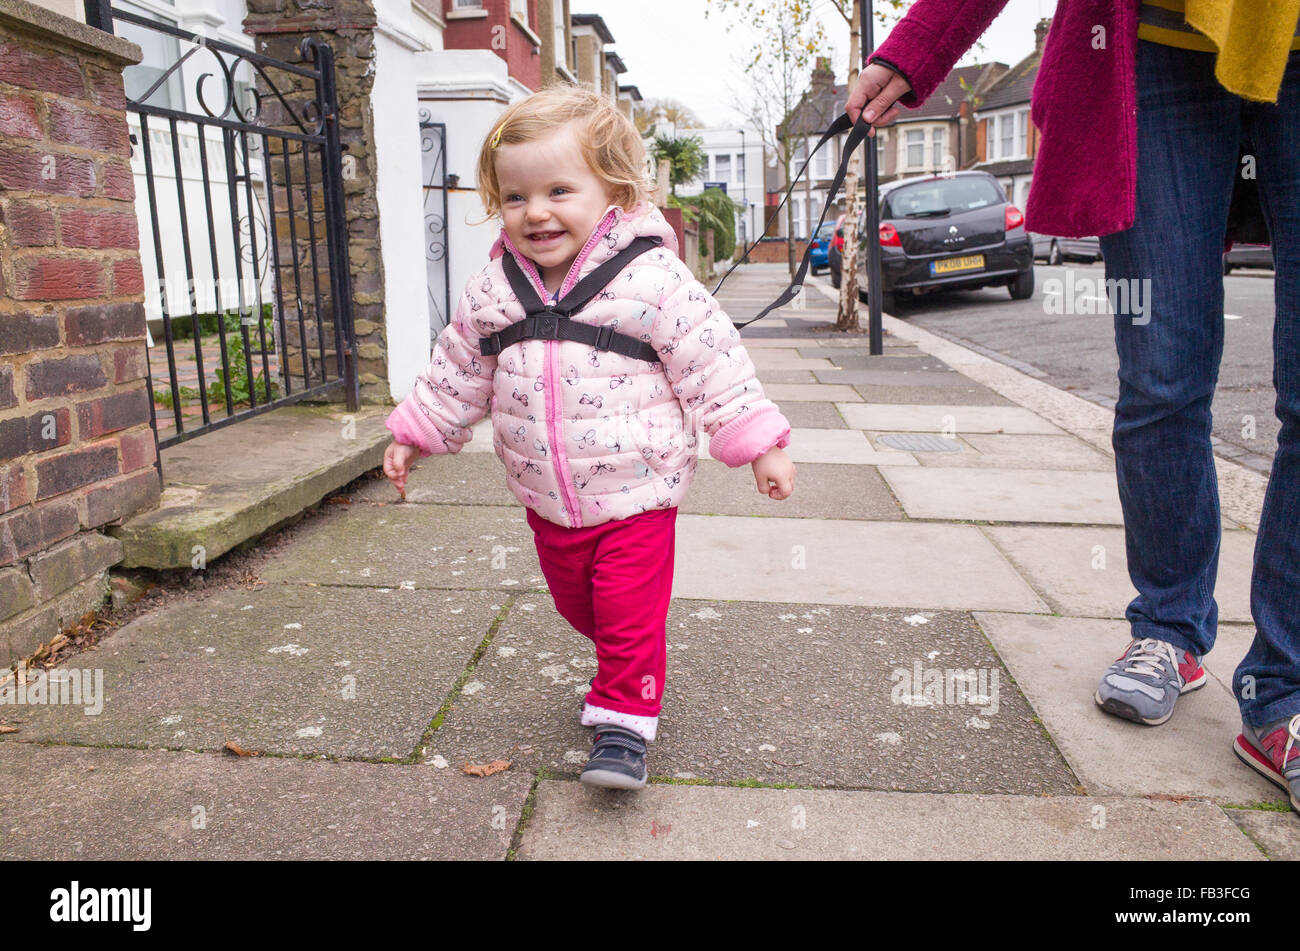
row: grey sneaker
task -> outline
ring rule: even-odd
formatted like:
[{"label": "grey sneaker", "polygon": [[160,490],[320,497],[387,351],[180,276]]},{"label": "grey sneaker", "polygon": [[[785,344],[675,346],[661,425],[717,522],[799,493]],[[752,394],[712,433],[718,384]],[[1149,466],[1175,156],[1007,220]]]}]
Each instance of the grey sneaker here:
[{"label": "grey sneaker", "polygon": [[646,741],[638,734],[625,728],[609,724],[598,724],[592,749],[587,763],[580,776],[581,782],[588,785],[622,789],[638,789],[645,786],[647,777],[646,760]]},{"label": "grey sneaker", "polygon": [[1149,725],[1159,725],[1169,720],[1179,695],[1199,688],[1205,684],[1206,675],[1199,658],[1187,651],[1180,652],[1169,642],[1152,638],[1133,640],[1124,653],[1111,665],[1103,676],[1095,696],[1095,701],[1104,711],[1132,721]]},{"label": "grey sneaker", "polygon": [[1286,791],[1293,811],[1300,812],[1300,713],[1288,720],[1283,720],[1258,728],[1253,728],[1243,722],[1241,734],[1234,741],[1234,751],[1243,762]]}]

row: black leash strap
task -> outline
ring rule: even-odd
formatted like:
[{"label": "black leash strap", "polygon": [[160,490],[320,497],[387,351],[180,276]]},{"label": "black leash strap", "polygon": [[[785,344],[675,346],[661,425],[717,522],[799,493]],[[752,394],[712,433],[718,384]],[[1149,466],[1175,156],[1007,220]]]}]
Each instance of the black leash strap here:
[{"label": "black leash strap", "polygon": [[552,339],[573,341],[651,363],[660,362],[659,354],[649,343],[616,331],[609,325],[598,327],[569,319],[600,293],[632,260],[662,244],[661,237],[643,236],[634,239],[627,247],[579,281],[562,300],[554,304],[543,301],[510,252],[504,254],[502,262],[507,279],[526,314],[525,318],[500,331],[479,339],[480,351],[483,355],[497,355],[507,347],[526,339]]},{"label": "black leash strap", "polygon": [[[771,226],[806,173],[814,155],[829,141],[845,131],[850,131],[843,150],[841,161],[831,185],[820,218],[810,234],[815,236],[821,228],[838,193],[842,187],[855,151],[866,139],[871,126],[861,119],[855,124],[847,114],[842,114],[827,130],[809,154],[804,165],[795,178],[785,196],[769,218],[762,232],[724,275],[712,292],[715,296],[735,269],[745,262]],[[801,292],[811,262],[812,240],[811,235],[794,279],[775,300],[754,317],[742,322],[733,322],[738,329],[759,320],[773,310],[786,305]]]}]

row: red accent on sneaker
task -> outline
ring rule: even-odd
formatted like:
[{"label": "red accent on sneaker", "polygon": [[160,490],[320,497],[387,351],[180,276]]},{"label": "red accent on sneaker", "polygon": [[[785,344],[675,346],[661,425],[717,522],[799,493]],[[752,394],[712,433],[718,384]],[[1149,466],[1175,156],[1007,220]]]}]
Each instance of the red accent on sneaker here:
[{"label": "red accent on sneaker", "polygon": [[1185,651],[1183,661],[1179,663],[1178,670],[1184,684],[1192,682],[1201,676],[1201,665],[1194,656],[1189,652]]},{"label": "red accent on sneaker", "polygon": [[[1284,760],[1289,732],[1285,725],[1273,731],[1261,740],[1261,744],[1264,750],[1268,755],[1274,768],[1278,773],[1282,773],[1286,767]],[[1289,760],[1300,758],[1300,744],[1295,744],[1292,748]]]}]

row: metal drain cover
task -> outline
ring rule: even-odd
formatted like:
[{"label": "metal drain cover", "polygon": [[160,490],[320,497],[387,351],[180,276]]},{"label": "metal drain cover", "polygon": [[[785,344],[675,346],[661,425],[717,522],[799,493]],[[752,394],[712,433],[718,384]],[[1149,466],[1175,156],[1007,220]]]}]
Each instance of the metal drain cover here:
[{"label": "metal drain cover", "polygon": [[879,441],[889,447],[905,451],[918,452],[952,452],[961,450],[961,446],[956,442],[936,435],[907,433],[909,434],[888,434],[880,437]]}]

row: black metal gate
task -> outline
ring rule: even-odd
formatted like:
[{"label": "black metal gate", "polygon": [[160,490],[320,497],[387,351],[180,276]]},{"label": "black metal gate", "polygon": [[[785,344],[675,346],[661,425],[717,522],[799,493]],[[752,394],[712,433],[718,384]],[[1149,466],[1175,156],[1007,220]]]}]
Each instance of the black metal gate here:
[{"label": "black metal gate", "polygon": [[425,232],[426,274],[430,314],[431,336],[435,338],[440,331],[450,321],[450,279],[447,237],[448,209],[448,184],[446,170],[446,124],[432,121],[430,112],[425,108],[419,111],[422,164]]},{"label": "black metal gate", "polygon": [[[271,409],[308,398],[343,397],[349,410],[360,408],[343,185],[343,174],[332,48],[310,37],[301,43],[302,64],[284,62],[95,0],[85,0],[88,24],[142,43],[147,61],[126,71],[128,120],[132,125],[133,163],[141,159],[150,226],[141,233],[141,259],[146,271],[146,306],[160,316],[161,338],[150,350],[151,417],[159,450]],[[154,391],[155,372],[168,376],[169,390]],[[178,57],[174,62],[157,62],[159,48]],[[204,88],[219,73],[216,90]]]}]

